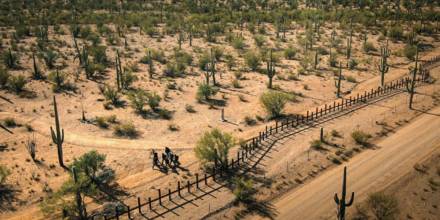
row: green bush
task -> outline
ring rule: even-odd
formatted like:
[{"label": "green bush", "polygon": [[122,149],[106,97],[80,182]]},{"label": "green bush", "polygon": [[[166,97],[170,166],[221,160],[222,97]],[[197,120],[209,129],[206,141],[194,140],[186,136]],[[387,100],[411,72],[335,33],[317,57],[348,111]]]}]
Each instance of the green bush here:
[{"label": "green bush", "polygon": [[245,45],[246,46],[244,42],[244,39],[241,37],[236,37],[232,40],[232,44],[233,48],[241,50],[244,49]]},{"label": "green bush", "polygon": [[266,40],[264,36],[262,35],[255,35],[254,38],[255,43],[257,47],[262,47],[265,43]]},{"label": "green bush", "polygon": [[5,87],[7,85],[9,77],[10,77],[10,75],[6,69],[1,67],[0,65],[0,87]]},{"label": "green bush", "polygon": [[43,59],[48,69],[53,69],[55,64],[56,59],[58,58],[58,54],[55,52],[49,49],[41,53],[41,55],[40,55]]},{"label": "green bush", "polygon": [[358,62],[354,59],[350,59],[349,62],[349,69],[351,70],[355,69],[358,65]]},{"label": "green bush", "polygon": [[241,177],[235,177],[233,183],[234,181],[234,187],[235,185],[233,192],[235,196],[237,201],[242,202],[246,202],[250,200],[254,191],[253,185],[253,181],[249,179],[247,181],[245,178]]},{"label": "green bush", "polygon": [[130,101],[133,108],[139,113],[143,112],[143,108],[146,103],[148,99],[147,94],[144,90],[139,90],[129,93],[128,98]]},{"label": "green bush", "polygon": [[257,121],[253,118],[249,116],[245,116],[244,120],[246,124],[246,125],[251,126],[256,125]]},{"label": "green bush", "polygon": [[113,105],[117,105],[119,101],[120,96],[118,90],[112,87],[108,86],[106,86],[103,91],[104,98],[108,101],[110,101]]},{"label": "green bush", "polygon": [[138,136],[138,133],[134,125],[130,122],[127,122],[122,124],[114,126],[114,134],[118,136],[125,137],[127,137],[134,138]]},{"label": "green bush", "polygon": [[284,54],[285,58],[291,60],[295,58],[297,52],[296,48],[292,47],[289,47],[284,50]]},{"label": "green bush", "polygon": [[358,131],[354,131],[351,135],[351,136],[356,143],[364,146],[368,146],[369,144],[368,140],[372,137],[371,135],[359,130]]},{"label": "green bush", "polygon": [[9,117],[4,119],[4,123],[6,127],[16,127],[17,125],[17,124],[14,118],[11,118]]},{"label": "green bush", "polygon": [[256,54],[253,52],[247,52],[244,58],[247,65],[252,71],[257,71],[260,64],[260,57]]},{"label": "green bush", "polygon": [[218,129],[213,129],[210,131],[206,131],[198,141],[194,149],[196,157],[205,165],[209,163],[214,163],[216,159],[219,163],[219,164],[224,166],[228,161],[228,154],[230,149],[235,145],[235,141],[231,134],[223,132]]},{"label": "green bush", "polygon": [[161,99],[161,98],[157,93],[153,92],[154,93],[147,93],[148,103],[148,104],[152,110],[156,110],[160,103]]},{"label": "green bush", "polygon": [[200,101],[204,100],[206,101],[210,99],[210,97],[215,95],[218,91],[218,89],[217,88],[207,84],[203,83],[198,86],[198,88],[196,96],[197,100]]},{"label": "green bush", "polygon": [[203,53],[205,54],[201,54],[203,55],[199,57],[198,65],[200,69],[200,70],[207,71],[208,69],[208,65],[211,61],[210,55],[207,53]]},{"label": "green bush", "polygon": [[394,40],[398,40],[402,39],[404,34],[403,29],[401,26],[397,25],[396,25],[394,26],[393,26],[389,29],[388,36]]},{"label": "green bush", "polygon": [[282,92],[274,91],[270,91],[263,93],[260,98],[260,102],[264,108],[269,114],[272,117],[278,117],[281,115],[286,103],[290,100],[292,100],[295,98],[290,95]]},{"label": "green bush", "polygon": [[355,83],[357,82],[356,78],[352,76],[347,76],[346,79],[348,82]]},{"label": "green bush", "polygon": [[53,87],[53,91],[60,91],[64,85],[65,79],[66,79],[66,75],[62,72],[60,72],[57,70],[58,71],[49,73],[48,78],[52,83],[54,83]]},{"label": "green bush", "polygon": [[19,58],[17,54],[18,53],[13,53],[10,49],[8,50],[4,50],[4,51],[1,55],[2,60],[5,66],[11,69],[14,69],[18,67],[19,65]]},{"label": "green bush", "polygon": [[11,89],[17,93],[22,92],[24,88],[27,83],[25,76],[21,75],[13,75],[15,76],[10,76],[8,80],[8,84]]},{"label": "green bush", "polygon": [[417,49],[416,46],[407,44],[405,47],[403,52],[404,52],[405,57],[412,61],[414,61],[415,60],[416,52]]}]

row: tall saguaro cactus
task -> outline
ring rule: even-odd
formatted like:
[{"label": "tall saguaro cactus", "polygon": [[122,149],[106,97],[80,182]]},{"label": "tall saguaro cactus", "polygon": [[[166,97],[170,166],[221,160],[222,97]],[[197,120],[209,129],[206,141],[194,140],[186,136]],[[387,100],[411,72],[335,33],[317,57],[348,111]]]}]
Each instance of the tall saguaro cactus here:
[{"label": "tall saguaro cactus", "polygon": [[416,45],[416,52],[415,61],[415,65],[414,69],[412,73],[412,78],[409,82],[409,80],[406,81],[407,92],[408,91],[410,95],[409,100],[409,109],[413,109],[412,107],[415,90],[415,85],[417,72],[419,71],[418,60],[419,56],[419,52],[418,45]]},{"label": "tall saguaro cactus", "polygon": [[211,48],[210,52],[211,57],[210,66],[211,64],[210,68],[211,67],[210,69],[213,82],[214,87],[217,83],[216,82],[215,74],[216,76],[216,67],[215,69],[216,64],[216,60],[215,55],[212,48]]},{"label": "tall saguaro cactus", "polygon": [[42,79],[43,77],[41,72],[38,68],[35,57],[35,56],[34,52],[32,55],[33,63],[33,78],[36,79]]},{"label": "tall saguaro cactus", "polygon": [[338,78],[339,79],[335,80],[335,86],[337,89],[336,95],[338,99],[340,96],[341,81],[342,79],[342,65],[340,61],[339,63],[339,71]]},{"label": "tall saguaro cactus", "polygon": [[378,68],[381,74],[381,84],[382,88],[384,86],[384,82],[385,74],[389,71],[389,67],[387,63],[387,58],[389,57],[390,53],[388,47],[381,47],[381,56],[380,61],[378,65]]},{"label": "tall saguaro cactus", "polygon": [[337,193],[335,193],[334,199],[337,205],[337,210],[338,208],[337,214],[338,220],[345,220],[345,213],[346,207],[350,207],[353,203],[354,199],[354,192],[352,192],[350,200],[349,200],[347,204],[346,197],[346,167],[344,167],[343,179],[342,186],[342,193],[341,198],[339,198]]},{"label": "tall saguaro cactus", "polygon": [[267,74],[269,79],[268,88],[271,89],[272,89],[272,84],[273,78],[275,75],[276,74],[274,64],[273,58],[272,49],[270,51],[270,57],[268,61],[267,62]]},{"label": "tall saguaro cactus", "polygon": [[353,30],[353,23],[351,19],[350,24],[350,35],[348,39],[347,40],[347,52],[346,50],[347,59],[348,61],[351,57],[352,42]]},{"label": "tall saguaro cactus", "polygon": [[153,77],[154,71],[153,61],[151,53],[151,51],[148,51],[148,57],[149,73],[150,79],[154,78]]},{"label": "tall saguaro cactus", "polygon": [[55,117],[55,131],[51,125],[50,130],[51,128],[51,134],[53,143],[57,145],[58,158],[60,166],[64,168],[66,168],[66,167],[63,162],[63,151],[62,147],[64,140],[64,129],[61,129],[58,112],[56,100],[55,95],[53,98],[53,102]]}]

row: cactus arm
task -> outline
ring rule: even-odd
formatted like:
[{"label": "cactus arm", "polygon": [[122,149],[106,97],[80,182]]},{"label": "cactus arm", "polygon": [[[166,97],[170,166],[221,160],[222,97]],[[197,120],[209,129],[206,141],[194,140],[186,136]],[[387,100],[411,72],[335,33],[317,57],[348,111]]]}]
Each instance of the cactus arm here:
[{"label": "cactus arm", "polygon": [[348,203],[346,203],[347,208],[348,207],[352,205],[354,201],[354,193],[353,191],[350,199]]},{"label": "cactus arm", "polygon": [[339,207],[340,201],[338,197],[337,193],[335,193],[334,198],[335,202]]}]

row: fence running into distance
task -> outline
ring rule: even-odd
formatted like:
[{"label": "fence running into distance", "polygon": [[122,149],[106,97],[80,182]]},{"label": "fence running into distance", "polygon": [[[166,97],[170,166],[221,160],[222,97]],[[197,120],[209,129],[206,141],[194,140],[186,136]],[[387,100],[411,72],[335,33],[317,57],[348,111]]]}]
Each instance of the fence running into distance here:
[{"label": "fence running into distance", "polygon": [[[181,192],[185,190],[189,192],[200,189],[201,183],[208,187],[208,183],[211,179],[214,182],[225,175],[226,170],[239,167],[241,163],[245,163],[246,160],[252,157],[261,146],[262,141],[266,140],[273,135],[290,128],[295,128],[312,123],[322,118],[348,110],[360,104],[364,104],[383,96],[402,89],[406,89],[411,80],[408,76],[387,83],[382,87],[378,87],[369,91],[365,91],[356,95],[336,100],[331,104],[326,104],[311,111],[307,111],[304,115],[297,115],[278,121],[272,126],[266,126],[265,130],[261,131],[258,135],[247,140],[241,145],[241,149],[237,153],[235,160],[233,158],[222,166],[216,162],[211,173],[205,173],[201,176],[196,173],[193,181],[188,180],[185,184],[178,181],[175,190],[168,189],[168,191],[157,189],[158,194],[156,198],[149,197],[144,201],[139,197],[137,197],[137,205],[133,207],[128,206],[122,211],[116,207],[115,212],[110,215],[102,214],[105,220],[115,219],[119,220],[123,215],[132,220],[132,213],[137,211],[142,215],[142,208],[148,206],[150,211],[155,203],[162,205],[162,201],[167,199],[171,200],[172,196],[177,194],[181,198]],[[440,56],[436,56],[420,64],[419,73],[415,80],[417,84],[425,83],[429,76],[429,69],[433,68],[436,63],[440,60]],[[93,219],[98,216],[92,216],[91,219]]]}]

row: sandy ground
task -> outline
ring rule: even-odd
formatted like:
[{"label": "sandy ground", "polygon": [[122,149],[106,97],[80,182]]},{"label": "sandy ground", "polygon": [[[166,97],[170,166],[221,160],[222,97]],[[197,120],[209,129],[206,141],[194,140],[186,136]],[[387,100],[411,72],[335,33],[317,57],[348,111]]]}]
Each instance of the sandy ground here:
[{"label": "sandy ground", "polygon": [[[437,130],[440,126],[440,108],[437,108],[421,116],[413,122],[383,141],[376,144],[379,148],[375,150],[363,153],[345,164],[348,168],[348,191],[355,191],[355,203],[364,199],[367,193],[385,188],[389,184],[402,177],[411,170],[414,164],[429,156],[436,150],[440,148],[440,137]],[[334,193],[340,191],[342,170],[343,170],[343,165],[326,172],[306,185],[283,196],[273,204],[278,214],[277,219],[334,219],[335,205],[333,199]]]}]

